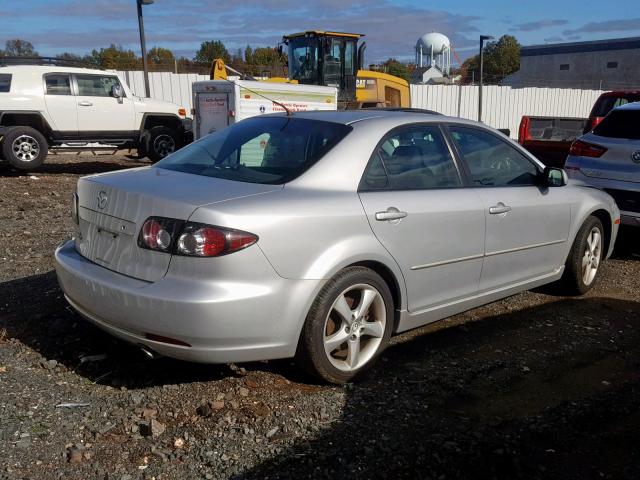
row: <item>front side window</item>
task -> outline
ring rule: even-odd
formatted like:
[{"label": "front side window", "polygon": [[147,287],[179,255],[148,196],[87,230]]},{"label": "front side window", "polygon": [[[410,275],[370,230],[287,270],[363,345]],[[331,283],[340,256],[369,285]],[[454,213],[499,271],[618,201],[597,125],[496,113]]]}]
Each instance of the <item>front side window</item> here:
[{"label": "front side window", "polygon": [[49,74],[45,76],[46,94],[49,95],[71,95],[70,76],[69,74]]},{"label": "front side window", "polygon": [[121,84],[116,76],[89,75],[83,74],[76,74],[76,80],[78,88],[78,95],[81,96],[108,97],[112,97],[112,86]]},{"label": "front side window", "polygon": [[453,159],[438,127],[432,125],[412,127],[395,132],[385,139],[374,153],[361,182],[361,190],[379,190],[383,189],[398,190],[430,189],[437,188],[452,188],[461,186],[461,181]]},{"label": "front side window", "polygon": [[537,185],[538,171],[536,166],[518,150],[503,140],[485,131],[476,128],[451,126],[449,129],[459,151],[468,167],[474,186],[498,187],[502,186]]},{"label": "front side window", "polygon": [[304,37],[291,39],[288,46],[289,52],[289,75],[291,79],[297,80],[301,83],[313,83],[318,81],[318,44],[317,39],[312,39]]},{"label": "front side window", "polygon": [[283,184],[297,177],[313,165],[352,130],[350,126],[338,123],[287,117],[253,117],[211,134],[183,148],[156,164],[159,168],[243,182],[267,184]]},{"label": "front side window", "polygon": [[8,93],[10,90],[12,75],[10,74],[0,74],[0,93]]}]

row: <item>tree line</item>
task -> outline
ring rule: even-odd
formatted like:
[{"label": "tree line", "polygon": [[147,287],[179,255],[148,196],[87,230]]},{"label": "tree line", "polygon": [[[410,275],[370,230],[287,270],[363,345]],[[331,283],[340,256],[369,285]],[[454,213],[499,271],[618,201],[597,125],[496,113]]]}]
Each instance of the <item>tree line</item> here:
[{"label": "tree line", "polygon": [[[176,57],[170,49],[155,46],[148,51],[148,66],[151,71],[174,71],[184,73],[209,73],[213,61],[217,58],[221,58],[229,65],[239,71],[256,76],[287,76],[287,57],[276,48],[247,46],[232,53],[227,48],[220,40],[203,41],[193,58]],[[490,42],[486,45],[484,53],[484,78],[487,83],[496,83],[519,69],[520,57],[520,45],[514,36],[504,35],[496,41]],[[142,60],[134,51],[113,44],[105,48],[95,49],[84,55],[67,52],[60,53],[55,57],[103,69],[130,70],[142,69]],[[393,58],[369,67],[410,81],[417,66],[412,63],[405,63]],[[0,56],[37,57],[38,53],[31,42],[21,39],[6,40],[5,49],[0,49]],[[479,81],[479,54],[465,60],[452,74],[460,76],[460,83],[467,84]]]}]

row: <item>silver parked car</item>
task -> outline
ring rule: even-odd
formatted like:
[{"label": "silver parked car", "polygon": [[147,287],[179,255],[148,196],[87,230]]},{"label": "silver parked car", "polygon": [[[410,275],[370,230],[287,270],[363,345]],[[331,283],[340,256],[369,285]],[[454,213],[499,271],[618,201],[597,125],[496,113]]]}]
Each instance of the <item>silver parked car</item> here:
[{"label": "silver parked car", "polygon": [[602,260],[610,256],[618,228],[619,212],[611,197],[596,189],[567,185],[564,171],[547,168],[504,135],[475,122],[412,112],[359,111],[311,112],[253,117],[199,140],[153,166],[80,178],[74,202],[76,237],[56,250],[57,274],[67,300],[82,316],[114,335],[154,353],[196,362],[235,362],[295,357],[312,373],[330,382],[346,382],[370,365],[387,344],[390,336],[543,284],[558,282],[569,293],[584,293],[594,284]]},{"label": "silver parked car", "polygon": [[622,223],[640,227],[640,102],[634,102],[614,109],[592,131],[579,138],[573,143],[565,165],[569,177],[581,180],[604,190],[614,198],[621,211]]}]

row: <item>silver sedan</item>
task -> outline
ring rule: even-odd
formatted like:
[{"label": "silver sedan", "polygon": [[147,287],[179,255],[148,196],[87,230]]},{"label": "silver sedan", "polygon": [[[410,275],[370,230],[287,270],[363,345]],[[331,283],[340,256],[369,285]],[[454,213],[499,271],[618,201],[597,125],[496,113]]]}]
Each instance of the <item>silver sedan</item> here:
[{"label": "silver sedan", "polygon": [[58,280],[70,305],[87,320],[150,353],[199,362],[235,362],[294,357],[310,372],[329,382],[347,382],[369,366],[389,342],[390,336],[549,282],[565,293],[583,294],[595,283],[602,261],[611,254],[619,223],[619,211],[609,194],[569,183],[562,170],[548,168],[502,134],[475,122],[416,112],[365,111],[315,112],[263,116],[248,119],[193,143],[151,167],[96,175],[80,178],[74,200],[75,237],[56,250]]}]

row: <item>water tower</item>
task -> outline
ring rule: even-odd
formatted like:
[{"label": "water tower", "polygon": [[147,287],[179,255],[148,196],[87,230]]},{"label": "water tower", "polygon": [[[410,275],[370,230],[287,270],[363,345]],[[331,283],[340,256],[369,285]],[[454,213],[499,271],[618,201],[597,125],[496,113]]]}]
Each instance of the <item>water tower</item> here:
[{"label": "water tower", "polygon": [[416,44],[416,65],[419,67],[429,67],[433,66],[438,68],[444,75],[449,75],[451,67],[451,44],[449,39],[444,35],[436,32],[432,32],[424,35],[419,38]]}]

